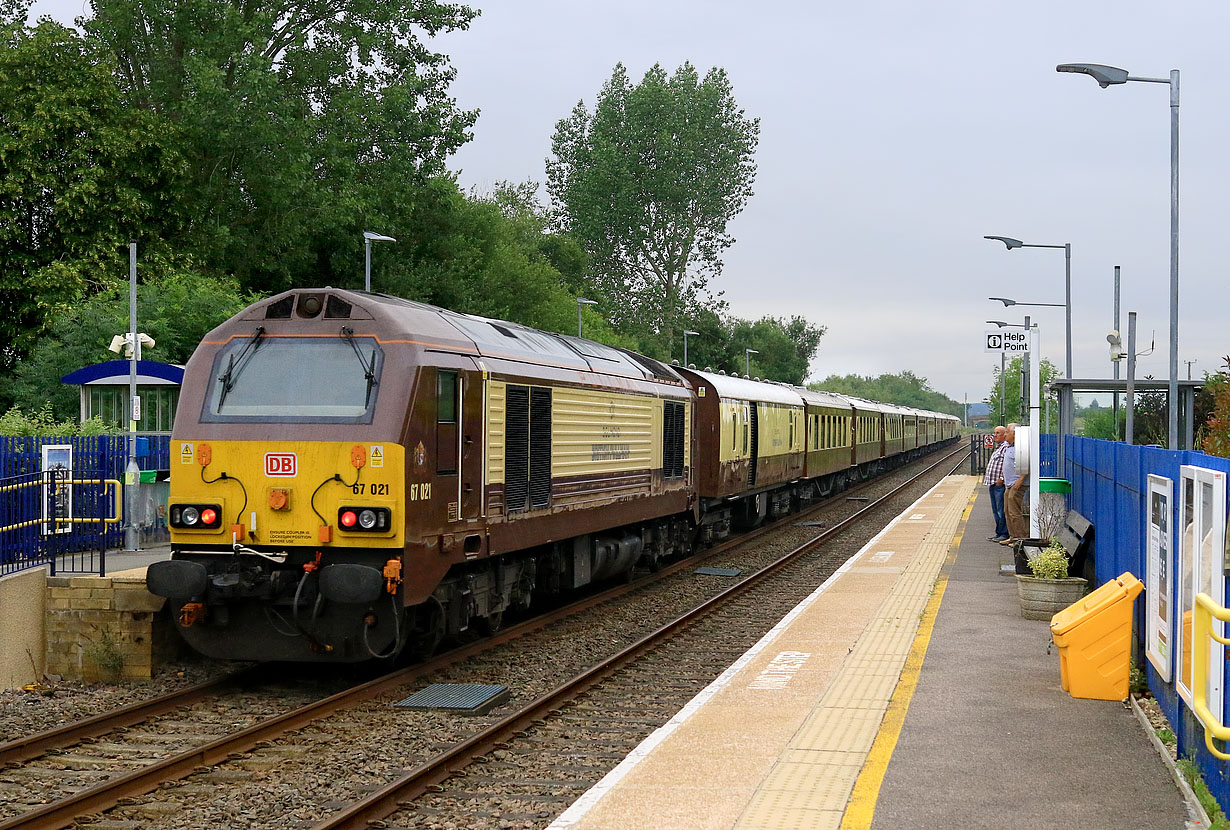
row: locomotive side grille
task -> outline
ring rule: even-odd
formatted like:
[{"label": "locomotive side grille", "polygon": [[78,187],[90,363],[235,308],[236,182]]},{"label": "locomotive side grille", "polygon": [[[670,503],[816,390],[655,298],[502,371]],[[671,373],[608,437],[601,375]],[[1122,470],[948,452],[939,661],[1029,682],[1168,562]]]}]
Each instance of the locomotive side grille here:
[{"label": "locomotive side grille", "polygon": [[755,486],[756,481],[758,450],[758,405],[755,401],[750,404],[750,433],[751,439],[748,476],[748,487]]},{"label": "locomotive side grille", "polygon": [[529,387],[509,385],[506,392],[505,433],[505,508],[508,513],[527,510],[529,472]]},{"label": "locomotive side grille", "polygon": [[682,478],[684,469],[684,436],[685,432],[684,415],[685,406],[681,403],[667,401],[664,406],[663,431],[663,478]]},{"label": "locomotive side grille", "polygon": [[535,387],[531,388],[529,465],[529,499],[531,508],[547,507],[550,501],[551,487],[552,417],[552,390],[548,388]]}]

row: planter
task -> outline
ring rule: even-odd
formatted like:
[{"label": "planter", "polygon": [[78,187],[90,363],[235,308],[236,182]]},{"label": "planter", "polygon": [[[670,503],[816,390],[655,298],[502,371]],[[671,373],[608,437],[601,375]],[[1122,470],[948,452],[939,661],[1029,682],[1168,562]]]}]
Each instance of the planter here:
[{"label": "planter", "polygon": [[[1014,555],[1015,573],[1019,575],[1032,576],[1032,572],[1029,567],[1028,560],[1039,551],[1049,546],[1049,540],[1037,538],[1028,538],[1016,541],[1013,546]],[[1027,548],[1035,548],[1034,552],[1030,553],[1025,550]]]},{"label": "planter", "polygon": [[1050,620],[1055,614],[1076,602],[1085,594],[1086,580],[1081,578],[1045,579],[1017,574],[1017,581],[1022,616],[1026,619],[1037,620]]}]

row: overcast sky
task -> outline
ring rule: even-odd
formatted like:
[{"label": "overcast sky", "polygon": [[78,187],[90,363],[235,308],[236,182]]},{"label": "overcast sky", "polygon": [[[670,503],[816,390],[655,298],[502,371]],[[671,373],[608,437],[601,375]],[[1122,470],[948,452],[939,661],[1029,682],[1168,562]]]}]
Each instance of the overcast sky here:
[{"label": "overcast sky", "polygon": [[[1131,83],[1102,90],[1088,77],[1055,73],[1058,62],[1106,63],[1151,78],[1182,70],[1181,149],[1180,360],[1195,359],[1193,377],[1215,370],[1229,350],[1223,234],[1229,173],[1230,4],[1209,0],[1173,3],[968,0],[750,3],[719,0],[521,0],[486,4],[470,30],[436,39],[459,72],[453,89],[461,107],[481,109],[474,139],[452,160],[463,186],[489,187],[498,180],[542,180],[554,125],[582,98],[589,106],[618,61],[636,81],[656,61],[671,71],[683,62],[726,68],[739,104],[762,123],[755,194],[730,229],[736,239],[717,285],[738,317],[803,315],[826,328],[811,375],[912,371],[958,401],[985,398],[998,357],[981,350],[986,319],[1022,322],[1025,311],[986,301],[993,294],[1030,302],[1063,303],[1063,251],[1044,249],[1012,250],[981,238],[989,233],[1041,244],[1073,244],[1074,376],[1109,377],[1111,369],[1105,336],[1112,326],[1113,265],[1122,265],[1122,324],[1126,343],[1127,311],[1137,310],[1141,351],[1156,331],[1157,351],[1139,360],[1139,374],[1167,377],[1169,330],[1169,101],[1167,85]],[[1036,308],[1045,357],[1064,367],[1064,309]],[[33,9],[67,22],[86,8],[82,0],[40,0]]]}]

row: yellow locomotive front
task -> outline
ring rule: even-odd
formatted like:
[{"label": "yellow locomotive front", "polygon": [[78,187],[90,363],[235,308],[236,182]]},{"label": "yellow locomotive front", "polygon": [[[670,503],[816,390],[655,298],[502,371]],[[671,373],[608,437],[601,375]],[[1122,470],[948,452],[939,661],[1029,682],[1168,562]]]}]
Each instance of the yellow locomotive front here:
[{"label": "yellow locomotive front", "polygon": [[394,382],[397,344],[383,336],[378,323],[340,292],[294,292],[245,311],[208,335],[189,362],[171,447],[172,469],[168,515],[173,559],[150,566],[147,583],[152,592],[167,597],[186,641],[201,653],[227,659],[360,661],[393,654],[406,642],[402,594],[402,566],[407,524],[406,459],[401,439],[412,385]]}]

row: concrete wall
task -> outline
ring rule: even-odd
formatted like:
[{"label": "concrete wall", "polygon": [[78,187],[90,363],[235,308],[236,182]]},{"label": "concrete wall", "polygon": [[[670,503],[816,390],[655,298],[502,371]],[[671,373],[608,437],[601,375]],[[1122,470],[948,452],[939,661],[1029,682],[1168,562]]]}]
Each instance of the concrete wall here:
[{"label": "concrete wall", "polygon": [[0,688],[9,689],[38,681],[45,672],[44,645],[45,595],[44,590],[45,570],[38,568],[10,574],[0,578]]}]

